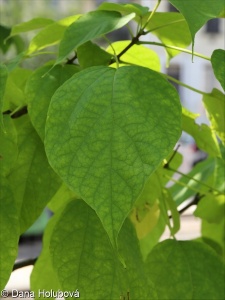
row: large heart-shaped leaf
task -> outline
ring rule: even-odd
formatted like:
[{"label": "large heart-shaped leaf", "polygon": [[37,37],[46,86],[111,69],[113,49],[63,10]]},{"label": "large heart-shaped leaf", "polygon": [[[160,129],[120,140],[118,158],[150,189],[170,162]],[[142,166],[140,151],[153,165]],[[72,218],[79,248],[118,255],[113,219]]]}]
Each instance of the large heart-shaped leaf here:
[{"label": "large heart-shaped leaf", "polygon": [[183,15],[185,18],[188,24],[191,33],[193,45],[194,43],[194,39],[197,32],[208,20],[219,17],[220,14],[224,8],[225,5],[224,0],[217,0],[212,2],[212,0],[193,0],[189,1],[183,0],[169,0]]},{"label": "large heart-shaped leaf", "polygon": [[181,109],[178,95],[175,90],[161,75],[149,69],[137,66],[122,67],[117,69],[102,66],[89,68],[76,74],[59,88],[54,95],[49,108],[46,125],[46,151],[50,164],[70,188],[84,199],[91,207],[95,209],[110,237],[114,242],[125,218],[131,209],[134,202],[140,193],[147,179],[172,149],[180,135],[181,129]]}]

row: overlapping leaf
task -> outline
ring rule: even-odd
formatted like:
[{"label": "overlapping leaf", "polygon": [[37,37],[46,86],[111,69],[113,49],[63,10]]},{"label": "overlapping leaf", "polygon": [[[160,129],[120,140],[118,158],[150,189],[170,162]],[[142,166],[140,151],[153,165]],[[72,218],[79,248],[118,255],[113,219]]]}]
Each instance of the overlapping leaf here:
[{"label": "overlapping leaf", "polygon": [[60,180],[50,167],[47,160],[44,149],[43,144],[31,124],[27,115],[14,120],[18,133],[18,156],[14,167],[8,177],[13,190],[16,203],[20,210],[21,219],[20,217],[21,232],[23,232],[33,224],[33,223],[41,213],[48,202],[55,193],[61,184]]},{"label": "overlapping leaf", "polygon": [[58,58],[56,62],[57,64],[62,62],[72,51],[78,48],[78,47],[86,42],[122,27],[135,17],[134,13],[125,16],[121,16],[121,14],[117,12],[113,11],[103,11],[99,10],[99,11],[90,12],[82,16],[75,22],[69,26],[65,32],[59,48],[59,53]]},{"label": "overlapping leaf", "polygon": [[14,125],[12,120],[9,115],[5,115],[3,116],[4,128],[2,125],[0,128],[0,167],[1,171],[4,176],[8,175],[14,166],[16,162],[18,154],[17,139],[17,133]]},{"label": "overlapping leaf", "polygon": [[182,113],[182,129],[192,136],[194,138],[198,148],[204,151],[210,155],[214,157],[221,156],[219,145],[215,132],[208,125],[204,124],[198,125],[195,121],[195,120],[198,115],[196,115],[190,112],[183,108]]},{"label": "overlapping leaf", "polygon": [[80,66],[83,68],[85,68],[93,66],[104,65],[108,65],[112,57],[112,55],[107,52],[99,47],[98,45],[93,43],[90,41],[87,42],[79,47],[78,46],[77,53],[77,54]]},{"label": "overlapping leaf", "polygon": [[42,140],[44,140],[45,132],[45,125],[47,113],[51,98],[56,90],[68,79],[73,75],[80,69],[72,65],[66,65],[64,66],[55,66],[50,72],[50,66],[45,66],[38,69],[34,72],[27,83],[25,92],[28,105],[29,114],[33,125],[38,133]]},{"label": "overlapping leaf", "polygon": [[[0,113],[2,112],[3,104],[3,99],[5,91],[6,84],[8,75],[8,73],[7,69],[5,65],[0,65]],[[0,123],[2,126],[2,114],[0,114],[1,115],[0,119]]]},{"label": "overlapping leaf", "polygon": [[28,55],[34,52],[55,44],[59,43],[62,38],[65,31],[68,26],[69,26],[78,19],[79,19],[80,15],[74,15],[76,16],[71,16],[60,20],[56,22],[52,23],[44,28],[32,39],[30,43],[26,54]]},{"label": "overlapping leaf", "polygon": [[31,70],[19,68],[15,68],[14,70],[9,73],[5,88],[3,108],[4,111],[9,110],[13,111],[19,107],[25,106],[26,105],[26,101],[24,93],[24,90],[25,84],[32,72]]},{"label": "overlapping leaf", "polygon": [[189,299],[196,300],[203,299],[207,300],[216,299],[224,299],[224,264],[214,251],[204,244],[199,242],[189,241],[166,240],[155,247],[146,260],[147,273],[155,285],[158,295],[158,299],[170,300],[173,299]]},{"label": "overlapping leaf", "polygon": [[223,89],[225,90],[225,50],[221,49],[218,49],[214,51],[211,57],[211,61],[214,73],[216,77],[220,83]]},{"label": "overlapping leaf", "polygon": [[203,0],[205,1],[199,0],[191,1],[191,4],[185,0],[169,0],[171,3],[173,5],[182,13],[186,20],[188,24],[191,33],[193,45],[194,43],[194,39],[197,32],[208,20],[219,17],[219,15],[222,11],[224,9],[225,3],[224,5],[224,0],[218,0],[213,2],[213,6],[211,0]]},{"label": "overlapping leaf", "polygon": [[[45,295],[39,292],[44,290],[49,291],[53,290],[55,292],[61,290],[61,286],[59,282],[57,274],[54,270],[52,264],[50,253],[50,242],[54,228],[61,216],[63,209],[52,217],[47,226],[44,233],[43,244],[43,248],[41,253],[33,269],[30,279],[31,285],[31,289],[34,293],[36,295],[35,299],[46,299]],[[47,299],[55,299],[55,297],[50,297]],[[45,270],[45,272],[42,271]]]},{"label": "overlapping leaf", "polygon": [[1,264],[0,271],[0,290],[4,289],[5,285],[6,285],[11,273],[15,260],[17,256],[17,248],[19,237],[20,232],[19,217],[19,213],[11,187],[7,179],[0,173],[0,225],[0,260]]},{"label": "overlapping leaf", "polygon": [[119,12],[125,14],[133,13],[134,12],[139,20],[141,20],[141,16],[142,17],[149,12],[149,7],[144,7],[137,3],[110,3],[104,2],[97,8],[100,10],[118,11]]},{"label": "overlapping leaf", "polygon": [[30,20],[29,21],[14,25],[11,30],[10,37],[11,37],[18,34],[25,32],[34,30],[42,28],[54,22],[53,20],[45,18],[34,18]]},{"label": "overlapping leaf", "polygon": [[[162,159],[169,154],[180,135],[180,121],[181,115],[179,98],[174,88],[157,73],[146,68],[132,66],[116,69],[105,67],[92,67],[80,72],[64,83],[62,87],[57,90],[53,97],[49,108],[46,126],[46,152],[51,165],[69,187],[95,209],[111,239],[114,244],[118,233],[125,218],[131,209],[134,202],[140,193],[147,179],[157,167]],[[161,90],[157,89],[160,84]]]},{"label": "overlapping leaf", "polygon": [[119,299],[120,297],[127,296],[128,291],[131,299],[158,299],[150,279],[145,276],[144,271],[144,265],[140,253],[137,240],[132,227],[128,221],[123,225],[118,241],[120,254],[126,265],[126,269],[121,263],[117,254],[113,249],[99,219],[94,211],[82,201],[75,201],[69,203],[63,212],[61,218],[56,225],[53,232],[50,247],[53,267],[58,277],[63,290],[68,291],[73,291],[79,288],[80,296],[84,299]]},{"label": "overlapping leaf", "polygon": [[[133,64],[149,68],[156,71],[160,71],[160,61],[159,57],[156,52],[152,50],[141,45],[134,45],[119,58],[122,62],[123,65],[124,63],[133,65]],[[131,41],[120,41],[112,44],[112,48],[110,45],[107,49],[107,51],[113,55],[115,50],[117,56],[122,50],[123,50],[127,47],[130,42]]]}]

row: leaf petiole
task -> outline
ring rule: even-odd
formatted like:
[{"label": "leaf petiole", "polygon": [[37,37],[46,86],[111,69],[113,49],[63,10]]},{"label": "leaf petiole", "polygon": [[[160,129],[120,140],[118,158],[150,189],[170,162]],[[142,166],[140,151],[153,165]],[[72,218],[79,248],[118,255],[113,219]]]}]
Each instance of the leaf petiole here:
[{"label": "leaf petiole", "polygon": [[[187,53],[192,55],[192,51],[184,48],[168,45],[162,43],[154,42],[142,41],[138,41],[137,44],[146,44],[159,46],[164,47],[170,49],[177,50],[182,52]],[[211,61],[211,58],[199,53],[193,52],[193,56],[194,55],[203,59]]]}]

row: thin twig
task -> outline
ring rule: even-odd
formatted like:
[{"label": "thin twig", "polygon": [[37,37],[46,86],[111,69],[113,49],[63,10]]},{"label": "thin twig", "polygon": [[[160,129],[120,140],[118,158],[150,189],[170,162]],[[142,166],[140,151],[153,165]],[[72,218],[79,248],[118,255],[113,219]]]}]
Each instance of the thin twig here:
[{"label": "thin twig", "polygon": [[16,262],[13,267],[13,271],[14,271],[21,268],[31,265],[34,265],[38,258],[38,257],[30,259],[29,259]]}]

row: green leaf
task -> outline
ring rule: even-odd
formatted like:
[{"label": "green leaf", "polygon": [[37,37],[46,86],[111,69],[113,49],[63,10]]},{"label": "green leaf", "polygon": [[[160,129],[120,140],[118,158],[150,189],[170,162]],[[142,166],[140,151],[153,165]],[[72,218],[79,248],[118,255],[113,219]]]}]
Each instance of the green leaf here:
[{"label": "green leaf", "polygon": [[154,283],[158,294],[158,299],[170,300],[173,299],[190,299],[197,300],[202,299],[206,300],[217,299],[224,299],[224,265],[222,261],[216,253],[203,243],[191,241],[185,241],[167,240],[155,246],[155,247],[148,257],[146,264],[147,273]]},{"label": "green leaf", "polygon": [[[174,13],[170,12],[166,13],[156,12],[151,19],[149,23],[146,28],[153,34],[157,36],[161,42],[167,45],[185,48],[191,43],[191,36],[188,27],[187,23],[182,15],[178,13]],[[167,48],[165,48],[167,55],[169,60],[180,53],[180,51]],[[142,22],[146,22],[149,15],[148,14]]]},{"label": "green leaf", "polygon": [[17,139],[17,133],[13,122],[10,116],[8,115],[4,115],[3,117],[4,127],[0,126],[0,167],[1,171],[4,176],[8,175],[14,166],[16,162],[18,154]]},{"label": "green leaf", "polygon": [[72,51],[78,48],[78,47],[86,42],[122,27],[135,17],[134,13],[122,17],[120,13],[111,11],[104,11],[98,10],[100,11],[93,11],[86,14],[82,16],[75,22],[69,26],[65,32],[62,40],[59,47],[59,54],[57,59],[56,64],[63,62]]},{"label": "green leaf", "polygon": [[120,254],[124,259],[126,263],[126,268],[124,268],[113,249],[101,223],[95,212],[87,205],[82,201],[73,201],[68,204],[54,229],[50,245],[50,249],[52,256],[52,263],[60,282],[63,291],[74,291],[78,288],[82,299],[110,299],[115,300],[130,293],[130,299],[157,299],[151,281],[144,275],[144,266],[141,257],[136,236],[133,229],[128,221],[126,221],[120,234],[118,243]]},{"label": "green leaf", "polygon": [[[119,58],[122,62],[122,64],[126,63],[132,65],[133,64],[149,68],[156,71],[160,71],[161,67],[160,65],[160,61],[159,57],[156,52],[152,50],[141,45],[133,45],[128,51]],[[113,48],[114,49],[117,55],[123,50],[127,47],[130,42],[131,41],[120,41],[112,44],[112,48],[110,45],[107,49],[108,53],[114,54]]]},{"label": "green leaf", "polygon": [[216,195],[218,196],[212,195],[205,195],[200,201],[194,213],[194,215],[203,219],[204,219],[210,223],[212,222],[215,223],[219,223],[224,216],[225,202],[225,195]]},{"label": "green leaf", "polygon": [[0,120],[0,124],[3,125],[2,114],[3,102],[4,96],[6,85],[8,74],[8,72],[6,66],[1,64],[0,67],[0,116],[1,114]]},{"label": "green leaf", "polygon": [[48,202],[58,189],[61,183],[59,179],[49,165],[45,153],[43,144],[31,124],[27,115],[14,120],[18,134],[18,157],[13,169],[8,177],[11,185],[13,188],[14,196],[16,200],[17,204],[20,209],[20,219],[21,233],[28,229],[42,212]]},{"label": "green leaf", "polygon": [[25,84],[32,72],[31,70],[19,68],[15,68],[14,70],[9,73],[8,78],[6,84],[4,96],[3,110],[9,110],[13,111],[18,108],[20,108],[27,105],[24,93],[24,90]]},{"label": "green leaf", "polygon": [[[44,232],[43,245],[42,251],[35,264],[30,277],[31,291],[33,291],[37,299],[46,299],[45,295],[39,291],[49,291],[54,290],[52,291],[57,292],[62,289],[58,279],[57,275],[53,268],[50,253],[50,242],[54,228],[60,218],[63,210],[53,216],[50,220]],[[48,297],[48,299],[55,299],[55,297]]]},{"label": "green leaf", "polygon": [[56,90],[68,79],[78,71],[78,68],[72,65],[56,66],[50,70],[51,66],[48,65],[40,68],[35,71],[32,75],[28,81],[26,86],[25,93],[28,104],[28,109],[31,120],[32,123],[42,140],[44,140],[45,132],[45,125],[47,113],[51,98]]},{"label": "green leaf", "polygon": [[180,135],[181,108],[178,95],[173,87],[159,74],[149,69],[135,66],[130,66],[116,69],[105,67],[94,67],[86,69],[76,74],[57,90],[51,101],[46,124],[46,137],[45,141],[46,151],[50,164],[68,186],[91,206],[95,209],[111,239],[115,245],[116,238],[124,220],[131,209],[133,204],[143,188],[146,181],[162,160],[170,152]]},{"label": "green leaf", "polygon": [[96,44],[95,44],[90,41],[89,41],[78,47],[77,51],[77,55],[79,62],[80,65],[83,69],[88,67],[102,65],[109,65],[109,63],[112,57],[113,56],[102,49]]},{"label": "green leaf", "polygon": [[217,157],[221,156],[219,145],[215,132],[210,127],[205,124],[198,125],[195,121],[195,120],[198,115],[194,114],[190,112],[184,108],[182,108],[182,129],[193,137],[199,149],[200,149],[212,156]]},{"label": "green leaf", "polygon": [[219,49],[217,49],[212,53],[211,60],[212,65],[214,73],[216,77],[220,83],[223,89],[225,90],[225,62],[225,50]]},{"label": "green leaf", "polygon": [[203,99],[204,105],[208,113],[211,124],[213,130],[215,130],[224,145],[225,145],[225,125],[224,120],[225,100],[225,96],[222,92],[215,88],[214,88],[211,93],[205,94],[204,93]]},{"label": "green leaf", "polygon": [[0,174],[0,191],[1,189],[0,197],[0,226],[1,230],[0,235],[0,260],[1,264],[0,273],[0,290],[4,289],[6,285],[11,274],[12,269],[17,255],[17,248],[19,237],[19,221],[18,216],[19,214],[15,202],[14,196],[10,186],[7,179]]},{"label": "green leaf", "polygon": [[118,12],[126,14],[135,12],[134,13],[138,16],[141,17],[148,13],[149,9],[148,7],[145,7],[136,3],[129,3],[125,4],[121,3],[110,3],[104,2],[97,8],[100,10],[118,11]]},{"label": "green leaf", "polygon": [[29,55],[36,51],[40,50],[49,46],[55,45],[56,44],[60,42],[67,27],[71,25],[74,22],[81,16],[79,15],[74,15],[76,16],[71,16],[60,20],[56,22],[52,23],[44,28],[35,36],[33,38],[30,43],[26,54]]},{"label": "green leaf", "polygon": [[21,33],[30,31],[38,29],[45,27],[50,24],[54,22],[53,20],[45,18],[34,18],[30,20],[29,21],[14,25],[11,30],[10,37]]},{"label": "green leaf", "polygon": [[223,9],[225,5],[223,0],[218,0],[214,1],[212,6],[212,0],[197,0],[191,1],[191,4],[185,0],[169,0],[169,2],[179,10],[185,18],[188,24],[191,33],[193,45],[194,43],[195,35],[202,26],[209,20],[215,18],[217,18]]}]

